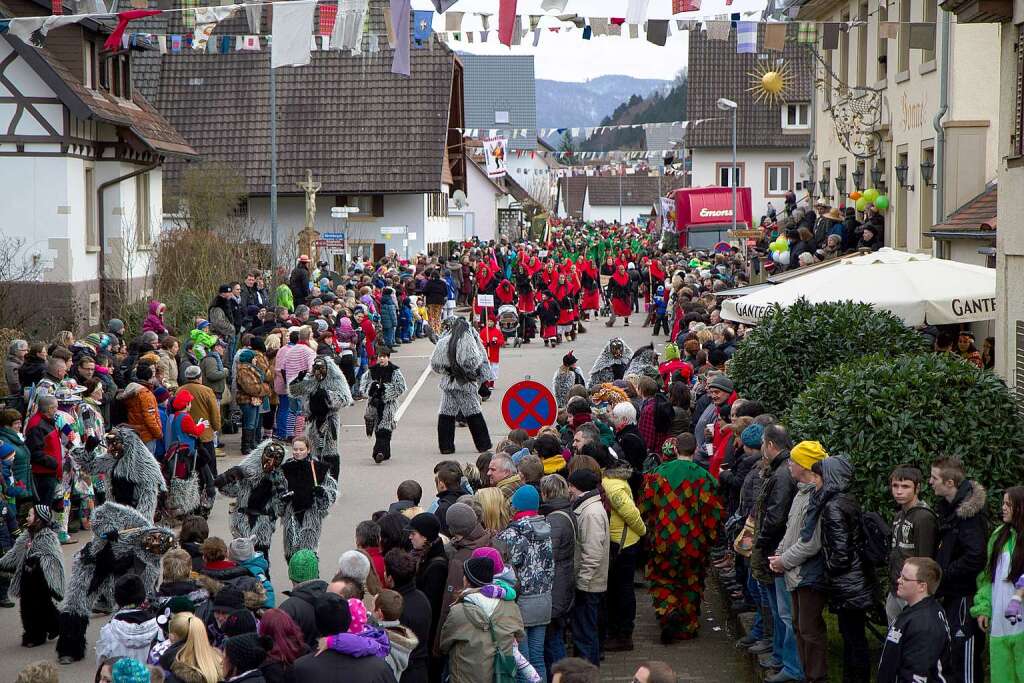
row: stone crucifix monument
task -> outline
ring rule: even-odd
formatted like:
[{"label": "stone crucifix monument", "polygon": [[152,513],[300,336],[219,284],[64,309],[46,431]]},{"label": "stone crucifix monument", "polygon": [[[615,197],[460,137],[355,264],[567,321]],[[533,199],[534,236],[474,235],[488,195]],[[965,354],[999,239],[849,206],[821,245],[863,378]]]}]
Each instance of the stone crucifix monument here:
[{"label": "stone crucifix monument", "polygon": [[311,169],[306,169],[306,181],[296,185],[305,192],[304,228],[298,233],[298,247],[300,255],[304,254],[309,256],[314,265],[317,260],[318,254],[315,242],[320,235],[315,229],[316,207],[316,195],[322,189],[322,184],[314,181]]}]

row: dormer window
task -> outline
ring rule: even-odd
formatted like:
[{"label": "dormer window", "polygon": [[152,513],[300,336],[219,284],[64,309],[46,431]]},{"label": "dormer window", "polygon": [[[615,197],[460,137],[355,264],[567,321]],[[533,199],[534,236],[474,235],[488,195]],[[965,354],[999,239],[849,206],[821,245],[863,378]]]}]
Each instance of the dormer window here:
[{"label": "dormer window", "polygon": [[112,55],[102,60],[99,69],[99,88],[108,92],[115,97],[128,100],[132,99],[131,90],[130,57],[128,53]]},{"label": "dormer window", "polygon": [[83,64],[83,83],[85,87],[91,90],[96,89],[96,50],[95,43],[91,41],[85,41],[83,48],[84,55]]}]

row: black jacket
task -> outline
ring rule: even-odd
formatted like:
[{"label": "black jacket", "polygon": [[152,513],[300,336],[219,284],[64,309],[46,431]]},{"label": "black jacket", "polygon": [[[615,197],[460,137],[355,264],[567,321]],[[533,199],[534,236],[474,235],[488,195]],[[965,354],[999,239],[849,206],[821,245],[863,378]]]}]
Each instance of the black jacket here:
[{"label": "black jacket", "polygon": [[437,279],[431,278],[424,284],[422,293],[425,298],[426,305],[444,305],[447,300],[447,283],[442,279]]},{"label": "black jacket", "polygon": [[756,461],[747,473],[743,480],[740,495],[739,504],[736,512],[745,519],[754,513],[755,506],[762,487],[762,469],[759,463]]},{"label": "black jacket", "polygon": [[934,597],[928,597],[916,604],[903,609],[890,628],[883,646],[877,677],[877,683],[941,683],[947,680],[939,671],[949,671],[949,651],[950,637],[944,612],[940,603]]},{"label": "black jacket", "polygon": [[268,683],[267,679],[265,678],[261,669],[257,669],[245,673],[237,677],[225,679],[225,683]]},{"label": "black jacket", "polygon": [[298,263],[290,274],[288,284],[293,296],[293,302],[295,306],[304,305],[309,294],[310,286],[310,271]]},{"label": "black jacket", "polygon": [[438,504],[434,513],[441,525],[441,533],[447,536],[450,536],[446,519],[446,513],[449,507],[458,501],[461,496],[464,495],[464,491],[456,490],[447,490],[438,494]]},{"label": "black jacket", "polygon": [[936,559],[942,570],[942,580],[935,597],[940,599],[948,597],[972,597],[976,592],[976,578],[985,567],[987,554],[986,490],[975,481],[965,480],[960,486],[952,503],[940,498],[935,508],[939,523]]},{"label": "black jacket", "polygon": [[294,670],[293,665],[287,665],[279,661],[269,661],[260,667],[260,671],[265,679],[266,683],[295,683]]},{"label": "black jacket", "polygon": [[541,503],[539,513],[544,515],[551,528],[551,537],[554,566],[554,579],[551,591],[552,606],[551,615],[552,619],[563,618],[568,615],[574,604],[575,588],[574,558],[575,554],[577,522],[569,500],[565,498],[558,498]]},{"label": "black jacket", "polygon": [[443,541],[437,538],[427,550],[420,559],[417,572],[416,583],[416,588],[426,596],[431,608],[430,643],[433,641],[439,627],[440,616],[445,596],[445,590],[447,585],[448,561]]},{"label": "black jacket", "polygon": [[322,653],[307,654],[295,661],[294,668],[294,680],[312,683],[396,683],[395,677],[383,658],[373,656],[357,658],[332,650],[327,650]]},{"label": "black jacket", "polygon": [[755,518],[757,522],[757,531],[753,546],[753,553],[757,556],[752,558],[752,564],[759,565],[762,572],[768,572],[767,558],[774,555],[785,534],[790,507],[797,491],[796,483],[789,472],[788,463],[790,453],[786,450],[779,453],[769,465],[769,473],[765,478],[760,495],[755,506]]},{"label": "black jacket", "polygon": [[638,493],[642,492],[643,476],[643,468],[648,452],[638,428],[635,424],[630,424],[615,433],[617,448],[621,457],[629,464],[633,471],[629,481],[631,490],[635,500],[640,500]]},{"label": "black jacket", "polygon": [[864,543],[860,521],[861,511],[856,499],[846,491],[835,495],[824,503],[821,518],[821,539],[828,590],[829,604],[832,609],[868,610],[873,606],[874,586],[869,569],[865,567],[860,551]]},{"label": "black jacket", "polygon": [[[762,457],[759,450],[750,455],[746,455],[744,449],[736,448],[734,461],[728,469],[724,469],[720,472],[719,483],[727,497],[726,502],[726,510],[731,514],[739,510],[741,506],[742,489],[748,475]],[[749,507],[742,513],[745,517],[749,512]]]},{"label": "black jacket", "polygon": [[[402,586],[393,588],[402,595],[404,603],[399,623],[413,631],[419,642],[410,654],[408,666],[401,676],[401,683],[427,683],[428,673],[429,638],[432,619],[431,605],[426,595],[416,587],[414,581]],[[305,680],[318,681],[330,679],[311,678]],[[346,678],[344,683],[353,683],[353,679]],[[374,656],[364,659],[379,659]],[[295,671],[298,675],[298,666]]]},{"label": "black jacket", "polygon": [[317,596],[324,593],[328,585],[324,580],[315,579],[301,584],[290,592],[286,591],[288,598],[280,604],[280,609],[289,615],[296,623],[302,632],[307,646],[314,650],[317,646],[320,635],[316,625],[314,603]]}]

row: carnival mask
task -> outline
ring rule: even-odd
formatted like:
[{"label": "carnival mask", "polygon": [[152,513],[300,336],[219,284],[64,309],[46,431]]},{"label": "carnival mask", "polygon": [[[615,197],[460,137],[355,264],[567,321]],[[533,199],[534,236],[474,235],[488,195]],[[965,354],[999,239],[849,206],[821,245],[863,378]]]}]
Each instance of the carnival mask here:
[{"label": "carnival mask", "polygon": [[153,530],[146,533],[141,545],[144,550],[149,553],[160,556],[176,546],[176,541],[174,535],[167,531],[163,530]]},{"label": "carnival mask", "polygon": [[274,440],[263,449],[261,460],[261,465],[264,472],[269,473],[276,469],[283,461],[285,457],[285,449],[283,443]]},{"label": "carnival mask", "polygon": [[312,373],[316,380],[321,381],[325,380],[328,375],[327,361],[322,357],[315,359],[313,366]]},{"label": "carnival mask", "polygon": [[624,349],[622,341],[612,341],[610,344],[610,351],[613,358],[621,358],[623,354]]},{"label": "carnival mask", "polygon": [[121,458],[124,454],[124,442],[121,434],[116,431],[111,431],[105,435],[107,453],[116,458]]}]

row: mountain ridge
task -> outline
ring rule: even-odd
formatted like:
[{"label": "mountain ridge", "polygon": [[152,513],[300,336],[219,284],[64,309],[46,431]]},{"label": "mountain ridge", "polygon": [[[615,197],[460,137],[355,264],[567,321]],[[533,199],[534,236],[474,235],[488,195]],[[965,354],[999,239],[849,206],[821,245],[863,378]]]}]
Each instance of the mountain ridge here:
[{"label": "mountain ridge", "polygon": [[604,75],[582,82],[559,81],[548,79],[536,79],[537,125],[542,128],[568,127],[591,127],[599,125],[601,121],[613,113],[618,106],[635,95],[646,98],[656,92],[668,91],[674,82],[670,80],[634,78],[626,75]]}]

